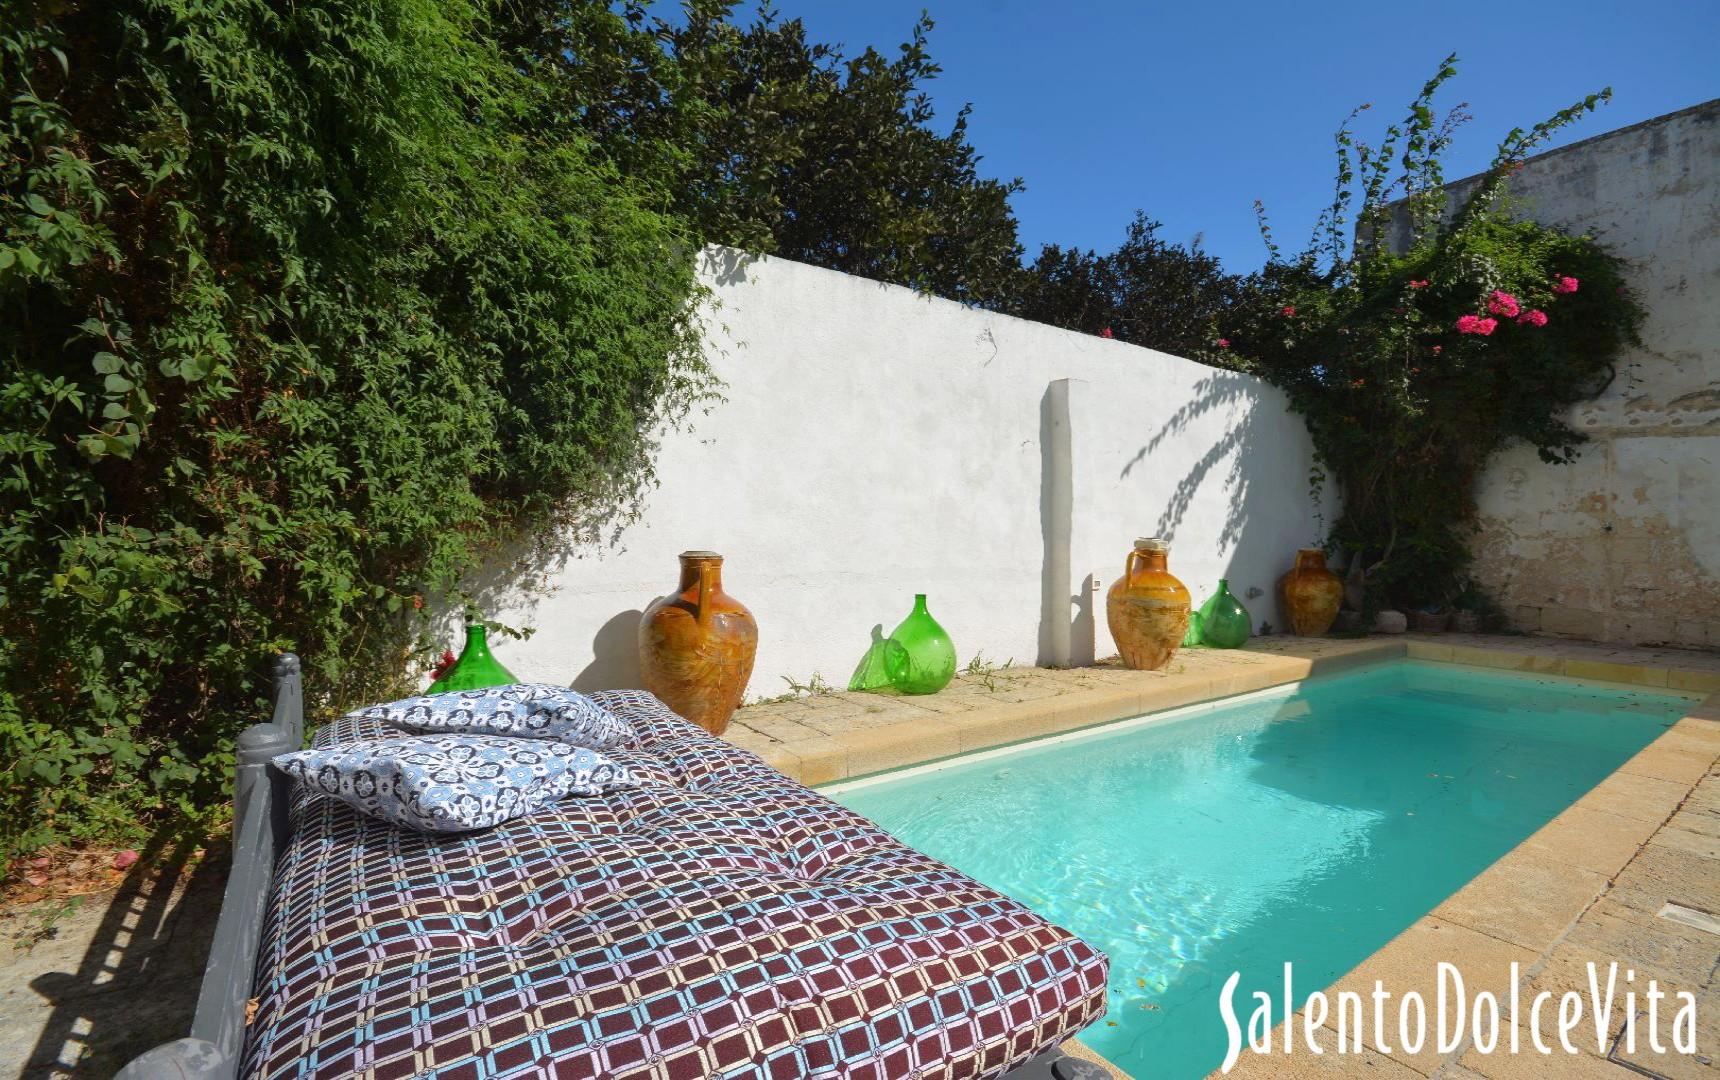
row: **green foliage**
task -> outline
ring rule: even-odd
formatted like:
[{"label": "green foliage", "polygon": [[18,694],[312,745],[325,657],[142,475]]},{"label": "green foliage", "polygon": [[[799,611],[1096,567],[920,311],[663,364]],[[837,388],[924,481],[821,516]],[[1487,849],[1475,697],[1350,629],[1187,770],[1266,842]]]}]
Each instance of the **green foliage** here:
[{"label": "green foliage", "polygon": [[[1569,462],[1585,437],[1566,422],[1568,408],[1603,390],[1624,347],[1636,341],[1642,312],[1624,284],[1620,262],[1592,240],[1511,216],[1507,180],[1536,146],[1607,99],[1605,93],[1590,97],[1526,132],[1513,130],[1503,141],[1489,170],[1450,207],[1438,158],[1465,117],[1459,108],[1436,122],[1431,98],[1456,69],[1450,57],[1377,148],[1354,140],[1347,124],[1337,134],[1338,173],[1334,197],[1305,252],[1286,260],[1262,224],[1272,261],[1248,282],[1243,299],[1222,329],[1228,348],[1207,347],[1204,358],[1257,372],[1283,387],[1309,426],[1324,472],[1338,484],[1344,504],[1330,541],[1364,559],[1374,599],[1412,606],[1449,603],[1461,587],[1475,518],[1474,485],[1490,456],[1515,439],[1534,445],[1547,462]],[[1465,316],[1494,320],[1489,334],[1458,329]],[[1577,280],[1576,292],[1555,290],[1565,277]]]},{"label": "green foliage", "polygon": [[1156,235],[1161,225],[1138,211],[1121,246],[1104,256],[1048,244],[1026,274],[1011,314],[1082,332],[1100,334],[1178,355],[1194,355],[1210,347],[1216,328],[1240,295],[1241,279],[1224,271],[1218,259],[1200,250],[1167,243]]},{"label": "green foliage", "polygon": [[687,0],[673,18],[652,16],[644,0],[629,0],[616,10],[590,3],[540,9],[537,20],[521,20],[512,33],[545,76],[554,99],[629,173],[671,177],[672,206],[715,241],[926,291],[967,303],[997,308],[1008,300],[1020,274],[1020,250],[1008,197],[1022,185],[980,177],[978,156],[967,140],[967,108],[944,133],[933,129],[934,112],[923,86],[940,72],[926,50],[932,19],[923,15],[893,59],[871,48],[850,59],[833,46],[809,41],[800,19],[780,20],[768,5],[746,26],[733,22],[734,0]]},{"label": "green foliage", "polygon": [[241,0],[214,6],[190,0],[5,0],[0,7],[0,357],[0,843],[9,853],[51,840],[134,833],[161,813],[198,814],[224,796],[232,736],[257,716],[271,654],[290,647],[305,656],[319,707],[375,696],[406,675],[421,624],[420,598],[445,592],[493,540],[557,517],[590,521],[625,507],[647,475],[651,431],[701,393],[705,378],[689,323],[694,236],[675,224],[661,171],[625,174],[593,151],[572,118],[477,0]]}]

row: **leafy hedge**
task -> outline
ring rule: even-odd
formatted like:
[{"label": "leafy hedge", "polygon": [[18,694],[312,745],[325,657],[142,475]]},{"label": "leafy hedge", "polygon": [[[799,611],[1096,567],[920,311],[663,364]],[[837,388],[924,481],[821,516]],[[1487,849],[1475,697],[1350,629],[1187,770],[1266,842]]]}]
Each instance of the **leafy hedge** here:
[{"label": "leafy hedge", "polygon": [[57,839],[125,836],[163,810],[193,815],[220,800],[233,735],[256,715],[271,654],[296,648],[334,699],[367,696],[401,675],[415,644],[420,597],[448,589],[490,541],[557,515],[613,512],[648,478],[649,432],[700,394],[706,379],[689,321],[694,238],[658,209],[669,201],[649,176],[622,176],[542,96],[529,59],[507,53],[492,18],[522,18],[523,3],[495,9],[471,0],[240,0],[212,6],[190,0],[6,1],[0,7],[0,186],[0,771],[0,844],[9,854]]}]

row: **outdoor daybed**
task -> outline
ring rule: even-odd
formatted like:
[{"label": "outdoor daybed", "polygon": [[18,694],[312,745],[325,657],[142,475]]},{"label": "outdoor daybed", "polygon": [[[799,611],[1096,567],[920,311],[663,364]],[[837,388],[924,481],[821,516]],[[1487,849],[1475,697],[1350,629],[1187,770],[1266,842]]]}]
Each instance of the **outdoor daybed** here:
[{"label": "outdoor daybed", "polygon": [[[643,778],[639,787],[568,799],[488,831],[434,836],[398,828],[290,783],[266,761],[303,739],[298,662],[288,655],[279,666],[275,723],[253,727],[241,738],[235,862],[191,1038],[161,1047],[131,1064],[122,1076],[397,1077],[861,1077],[875,1080],[1086,1075],[1055,1048],[1105,1013],[1106,958],[1029,910],[892,838],[867,820],[776,772],[756,757],[684,721],[643,691],[598,692],[592,698],[634,725],[638,743],[611,755]],[[347,717],[318,733],[317,745],[386,733],[380,722]]]}]

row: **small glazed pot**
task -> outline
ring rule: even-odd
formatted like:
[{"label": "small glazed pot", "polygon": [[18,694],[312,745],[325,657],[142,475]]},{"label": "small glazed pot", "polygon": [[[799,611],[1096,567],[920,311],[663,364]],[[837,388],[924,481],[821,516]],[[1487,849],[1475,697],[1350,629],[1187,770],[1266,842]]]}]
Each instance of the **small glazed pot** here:
[{"label": "small glazed pot", "polygon": [[1328,632],[1336,619],[1344,594],[1343,581],[1327,567],[1324,552],[1318,548],[1302,548],[1297,553],[1294,567],[1279,579],[1278,586],[1281,610],[1291,633],[1298,636],[1319,636]]},{"label": "small glazed pot", "polygon": [[740,703],[752,671],[758,641],[758,625],[746,607],[723,591],[721,573],[722,557],[713,551],[687,551],[680,555],[681,573],[677,591],[657,599],[645,610],[637,631],[643,685],[674,712],[712,733],[722,734]]},{"label": "small glazed pot", "polygon": [[1183,640],[1190,622],[1191,596],[1183,583],[1168,571],[1168,542],[1160,538],[1138,538],[1125,561],[1125,573],[1108,589],[1106,609],[1108,625],[1125,665],[1133,670],[1156,670],[1165,666]]},{"label": "small glazed pot", "polygon": [[1470,634],[1480,632],[1480,614],[1470,611],[1457,611],[1452,613],[1449,627],[1452,632]]}]

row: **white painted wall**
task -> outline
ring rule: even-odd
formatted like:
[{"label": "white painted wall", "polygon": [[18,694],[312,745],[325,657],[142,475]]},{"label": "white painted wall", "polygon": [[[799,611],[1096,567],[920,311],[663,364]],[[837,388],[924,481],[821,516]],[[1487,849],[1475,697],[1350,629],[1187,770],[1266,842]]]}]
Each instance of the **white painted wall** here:
[{"label": "white painted wall", "polygon": [[1649,312],[1641,347],[1625,357],[1617,378],[1599,398],[1573,409],[1573,424],[1591,438],[1574,465],[1546,465],[1526,446],[1506,450],[1488,468],[1478,487],[1477,577],[1503,600],[1514,625],[1528,631],[1625,643],[1720,647],[1720,243],[1720,99],[1531,158],[1509,189],[1521,212],[1539,221],[1590,234],[1628,261],[1628,278]]},{"label": "white painted wall", "polygon": [[[708,547],[725,555],[725,589],[750,607],[761,625],[751,696],[775,695],[815,673],[844,686],[878,626],[887,635],[923,590],[965,662],[981,651],[994,662],[1048,659],[1056,619],[1073,621],[1079,643],[1081,610],[1070,602],[1088,574],[1098,574],[1097,655],[1115,653],[1104,625],[1103,596],[1137,536],[1163,534],[1173,540],[1171,566],[1201,601],[1224,574],[1239,597],[1254,586],[1266,594],[1248,602],[1256,618],[1280,623],[1271,590],[1299,547],[1322,537],[1308,490],[1311,441],[1280,393],[1257,380],[1133,346],[979,311],[903,289],[779,259],[748,261],[712,249],[701,270],[721,304],[712,321],[710,361],[726,385],[724,403],[665,440],[656,463],[661,480],[641,518],[612,545],[583,546],[541,578],[541,590],[509,589],[491,601],[494,618],[537,628],[529,641],[497,641],[495,653],[518,677],[586,687],[636,685],[635,630],[640,610],[677,582],[677,552]],[[1069,515],[1058,514],[1055,492],[1053,381],[1067,379]],[[1069,539],[1068,569],[1047,577],[1047,536]]]}]

